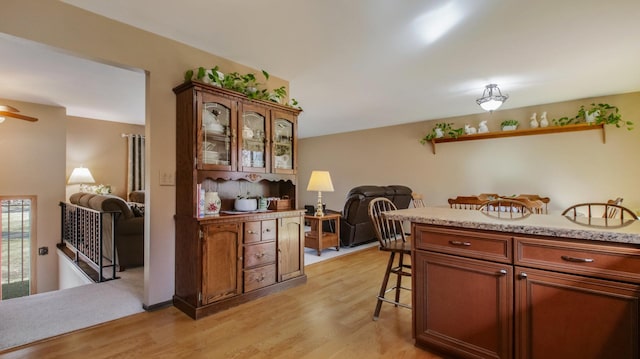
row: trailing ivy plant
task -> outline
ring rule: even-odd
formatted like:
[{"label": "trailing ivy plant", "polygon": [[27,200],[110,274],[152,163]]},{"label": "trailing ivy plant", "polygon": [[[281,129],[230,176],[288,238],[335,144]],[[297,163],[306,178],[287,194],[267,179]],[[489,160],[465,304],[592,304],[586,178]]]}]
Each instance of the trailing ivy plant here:
[{"label": "trailing ivy plant", "polygon": [[614,125],[618,128],[625,127],[629,130],[633,130],[634,123],[631,121],[624,121],[622,118],[618,108],[619,107],[601,103],[597,104],[593,103],[587,108],[583,105],[581,105],[576,116],[570,118],[568,117],[564,117],[557,119],[553,119],[552,122],[554,125],[563,126],[571,124],[576,124],[586,122],[587,116],[595,115],[593,124],[603,124]]},{"label": "trailing ivy plant", "polygon": [[[282,104],[287,95],[286,87],[282,86],[270,92],[266,89],[262,88],[264,85],[258,82],[255,74],[251,73],[243,75],[237,72],[222,74],[219,70],[218,65],[210,69],[206,69],[200,66],[195,73],[191,68],[185,72],[184,79],[186,83],[194,79],[200,81],[213,84],[220,87],[242,93],[251,99],[270,101]],[[291,103],[286,103],[283,105],[303,110],[296,99],[291,99]],[[261,70],[266,81],[270,76],[267,71]]]},{"label": "trailing ivy plant", "polygon": [[436,124],[432,130],[423,137],[420,141],[423,144],[425,144],[436,138],[436,129],[440,129],[444,136],[448,136],[452,138],[457,138],[464,133],[464,128],[459,128],[455,129],[452,127],[453,123],[447,123],[441,122]]}]

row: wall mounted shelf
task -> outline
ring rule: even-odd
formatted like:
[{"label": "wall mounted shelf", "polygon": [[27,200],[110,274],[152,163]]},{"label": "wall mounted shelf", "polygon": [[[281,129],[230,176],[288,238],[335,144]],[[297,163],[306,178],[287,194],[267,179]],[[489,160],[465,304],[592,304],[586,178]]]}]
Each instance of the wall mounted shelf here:
[{"label": "wall mounted shelf", "polygon": [[468,135],[463,135],[457,138],[445,137],[447,138],[435,138],[431,140],[433,154],[436,154],[436,144],[439,143],[454,142],[476,140],[497,138],[523,136],[545,134],[580,131],[601,129],[603,143],[606,143],[605,124],[590,124],[582,123],[580,124],[560,126],[556,126],[508,131],[499,131]]}]

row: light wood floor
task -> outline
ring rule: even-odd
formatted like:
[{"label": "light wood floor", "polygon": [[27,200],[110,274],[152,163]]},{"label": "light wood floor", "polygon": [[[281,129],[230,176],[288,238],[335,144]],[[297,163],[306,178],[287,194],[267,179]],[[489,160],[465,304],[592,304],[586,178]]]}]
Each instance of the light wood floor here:
[{"label": "light wood floor", "polygon": [[415,347],[411,334],[411,311],[384,303],[379,321],[372,321],[375,299],[389,255],[373,248],[305,267],[308,277],[307,284],[259,299],[196,321],[173,307],[135,315],[30,345],[0,354],[1,358],[199,358],[436,358],[441,358]]}]

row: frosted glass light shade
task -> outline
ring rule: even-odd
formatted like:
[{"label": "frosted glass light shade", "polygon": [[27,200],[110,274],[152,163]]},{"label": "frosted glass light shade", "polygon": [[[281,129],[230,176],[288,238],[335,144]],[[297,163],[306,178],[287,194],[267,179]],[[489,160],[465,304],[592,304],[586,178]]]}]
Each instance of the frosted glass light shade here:
[{"label": "frosted glass light shade", "polygon": [[332,192],[334,191],[334,188],[331,179],[329,171],[312,171],[312,172],[307,189],[307,191]]},{"label": "frosted glass light shade", "polygon": [[68,184],[80,184],[95,183],[94,179],[88,168],[78,167],[73,170],[68,180]]},{"label": "frosted glass light shade", "polygon": [[503,95],[500,90],[496,84],[490,84],[486,86],[482,97],[476,100],[477,104],[483,109],[487,111],[493,111],[497,109],[508,99],[509,95]]},{"label": "frosted glass light shade", "polygon": [[493,99],[488,101],[480,104],[481,108],[482,108],[487,111],[493,111],[497,109],[502,105],[502,101],[493,100]]}]

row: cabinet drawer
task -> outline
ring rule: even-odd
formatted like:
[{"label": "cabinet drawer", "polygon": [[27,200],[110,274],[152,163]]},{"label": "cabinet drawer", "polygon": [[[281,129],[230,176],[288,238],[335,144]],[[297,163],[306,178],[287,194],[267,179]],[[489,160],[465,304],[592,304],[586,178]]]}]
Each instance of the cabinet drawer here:
[{"label": "cabinet drawer", "polygon": [[276,220],[274,219],[275,220],[270,220],[262,221],[261,236],[262,234],[262,241],[268,241],[275,240],[276,238]]},{"label": "cabinet drawer", "polygon": [[267,220],[263,221],[259,221],[245,222],[244,227],[244,243],[254,243],[262,241],[272,241],[276,239],[276,220]]},{"label": "cabinet drawer", "polygon": [[257,289],[276,283],[276,267],[275,263],[267,266],[246,270],[244,272],[244,286],[245,292],[251,291]]},{"label": "cabinet drawer", "polygon": [[503,235],[465,230],[446,229],[442,228],[417,225],[415,227],[414,241],[415,248],[456,255],[505,263],[512,263],[512,237],[507,235]]},{"label": "cabinet drawer", "polygon": [[515,237],[515,264],[517,265],[558,271],[575,274],[579,274],[624,281],[640,283],[640,248],[624,247],[604,244],[584,243],[580,241],[562,241]]},{"label": "cabinet drawer", "polygon": [[244,267],[248,268],[275,262],[276,254],[276,247],[275,242],[270,242],[268,243],[263,243],[252,245],[246,245],[244,248]]},{"label": "cabinet drawer", "polygon": [[244,238],[243,236],[244,243],[253,243],[261,241],[261,221],[253,221],[251,222],[245,222],[244,225]]}]

